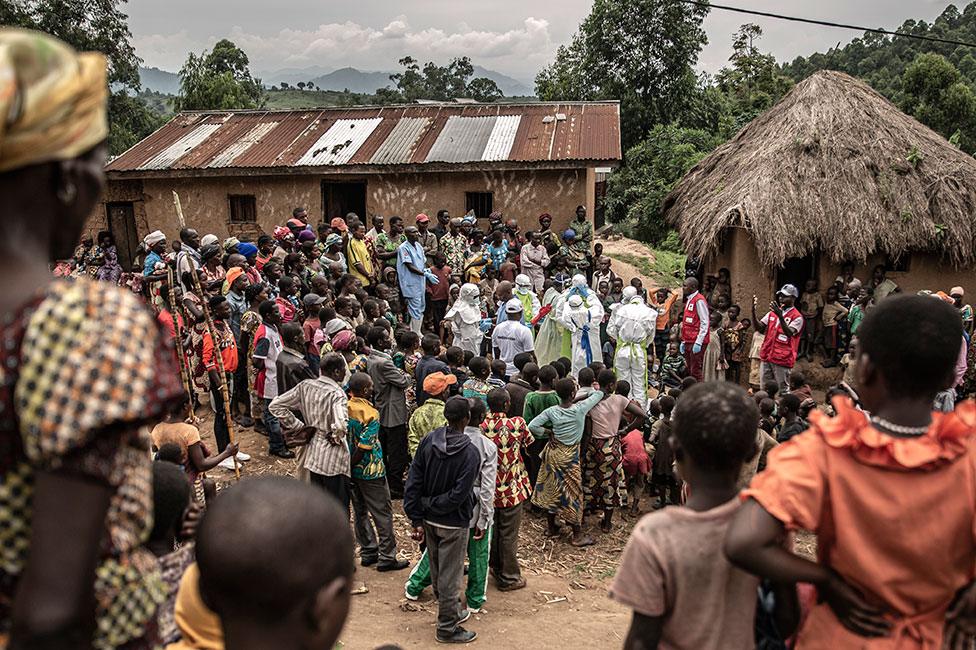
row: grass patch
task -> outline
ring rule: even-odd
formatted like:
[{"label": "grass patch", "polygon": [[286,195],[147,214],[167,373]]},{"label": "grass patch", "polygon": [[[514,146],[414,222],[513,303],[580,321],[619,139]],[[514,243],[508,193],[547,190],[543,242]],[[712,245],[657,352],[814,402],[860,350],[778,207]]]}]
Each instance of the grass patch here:
[{"label": "grass patch", "polygon": [[638,269],[641,274],[651,278],[660,286],[673,287],[679,285],[684,272],[685,255],[672,252],[666,250],[648,248],[653,257],[646,257],[623,253],[608,253],[609,257],[628,264]]}]

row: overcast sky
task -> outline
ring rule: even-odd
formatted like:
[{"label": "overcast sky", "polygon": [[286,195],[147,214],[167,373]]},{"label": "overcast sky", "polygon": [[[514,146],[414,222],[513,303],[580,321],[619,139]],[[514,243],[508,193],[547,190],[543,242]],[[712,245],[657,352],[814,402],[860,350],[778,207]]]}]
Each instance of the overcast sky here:
[{"label": "overcast sky", "polygon": [[[219,38],[230,37],[250,56],[253,71],[273,71],[281,68],[317,66],[335,68],[350,66],[365,70],[393,70],[399,57],[409,54],[418,59],[442,62],[466,54],[475,63],[530,83],[536,72],[550,61],[558,45],[567,43],[591,6],[589,0],[494,0],[490,2],[463,0],[356,0],[352,2],[300,0],[278,0],[264,3],[223,0],[130,0],[128,7],[136,51],[148,65],[177,72],[188,52],[207,49]],[[713,73],[727,63],[732,34],[742,22],[757,22],[766,32],[760,46],[781,61],[825,49],[859,35],[853,31],[763,19],[713,9],[705,23],[709,41],[697,67]],[[723,4],[867,26],[895,28],[908,18],[935,19],[949,2],[945,0],[821,0],[814,2],[793,0],[726,0]]]}]

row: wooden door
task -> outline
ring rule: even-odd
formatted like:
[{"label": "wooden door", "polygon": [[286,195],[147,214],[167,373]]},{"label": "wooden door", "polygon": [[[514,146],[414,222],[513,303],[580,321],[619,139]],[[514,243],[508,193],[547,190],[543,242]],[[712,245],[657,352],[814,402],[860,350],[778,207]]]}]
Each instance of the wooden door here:
[{"label": "wooden door", "polygon": [[131,271],[133,262],[140,242],[135,222],[134,206],[132,202],[117,202],[106,204],[108,226],[116,245],[119,263],[125,272]]}]

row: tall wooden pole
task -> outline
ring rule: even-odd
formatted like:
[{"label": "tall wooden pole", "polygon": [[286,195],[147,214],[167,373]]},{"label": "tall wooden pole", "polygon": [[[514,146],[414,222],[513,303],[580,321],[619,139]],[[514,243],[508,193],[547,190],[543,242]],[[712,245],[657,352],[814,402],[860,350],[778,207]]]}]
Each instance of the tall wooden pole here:
[{"label": "tall wooden pole", "polygon": [[[194,285],[194,290],[200,298],[208,332],[211,336],[221,380],[221,393],[223,398],[225,419],[230,443],[236,442],[236,437],[234,429],[234,421],[231,415],[231,405],[225,369],[208,303],[206,299],[199,280],[198,269],[193,269],[191,273]],[[181,228],[185,228],[185,221],[179,196],[177,192],[173,190],[174,207],[177,213]],[[235,453],[233,457],[236,481],[240,479],[240,469]]]},{"label": "tall wooden pole", "polygon": [[188,422],[192,424],[196,422],[193,404],[193,394],[191,390],[190,372],[187,366],[187,362],[183,345],[183,333],[180,321],[175,298],[175,292],[174,273],[172,268],[167,267],[168,281],[168,290],[169,306],[174,325],[177,352],[179,359],[180,372],[183,385],[188,397]]}]

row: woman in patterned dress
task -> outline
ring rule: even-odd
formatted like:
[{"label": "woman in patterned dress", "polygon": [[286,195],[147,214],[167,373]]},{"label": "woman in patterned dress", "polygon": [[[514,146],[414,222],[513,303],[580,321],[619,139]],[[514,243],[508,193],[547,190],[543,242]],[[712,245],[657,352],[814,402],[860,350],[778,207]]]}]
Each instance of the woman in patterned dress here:
[{"label": "woman in patterned dress", "polygon": [[3,217],[0,221],[0,270],[5,284],[0,296],[0,540],[0,642],[15,647],[78,648],[150,648],[156,645],[155,613],[164,596],[156,558],[143,546],[152,528],[152,481],[147,424],[155,422],[182,393],[175,354],[147,308],[132,294],[108,283],[82,278],[69,282],[51,277],[48,262],[69,256],[104,189],[107,83],[105,58],[100,54],[79,54],[59,41],[37,32],[4,28],[0,33],[0,194],[3,198]]},{"label": "woman in patterned dress", "polygon": [[[209,378],[203,363],[203,336],[206,331],[206,322],[204,311],[203,301],[194,288],[183,292],[184,323],[189,324],[190,345],[188,351],[190,376],[192,381],[192,390],[209,394]],[[192,275],[184,272],[183,282],[186,287],[194,287]],[[199,272],[202,289],[203,273],[202,267]]]}]

